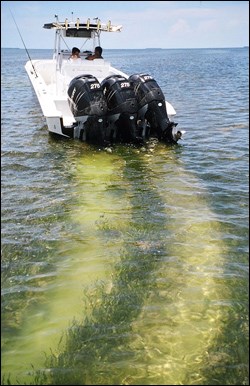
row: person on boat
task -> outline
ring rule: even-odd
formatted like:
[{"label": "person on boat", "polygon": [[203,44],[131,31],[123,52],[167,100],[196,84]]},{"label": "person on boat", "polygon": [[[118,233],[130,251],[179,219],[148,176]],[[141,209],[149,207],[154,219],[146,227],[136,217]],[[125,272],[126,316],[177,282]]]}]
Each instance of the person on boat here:
[{"label": "person on boat", "polygon": [[103,59],[102,54],[102,48],[100,46],[96,46],[98,47],[95,47],[95,51],[93,55],[88,55],[86,58],[86,60]]},{"label": "person on boat", "polygon": [[72,50],[71,57],[70,55],[70,60],[74,60],[81,59],[80,56],[80,51],[77,47],[73,47]]}]

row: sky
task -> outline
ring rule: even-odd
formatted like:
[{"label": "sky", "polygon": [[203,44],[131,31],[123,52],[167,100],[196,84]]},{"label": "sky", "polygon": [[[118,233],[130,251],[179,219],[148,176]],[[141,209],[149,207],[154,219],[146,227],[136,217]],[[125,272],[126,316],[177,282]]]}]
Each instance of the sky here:
[{"label": "sky", "polygon": [[94,1],[1,1],[1,47],[16,48],[24,48],[24,42],[27,49],[37,48],[52,49],[54,45],[54,31],[42,28],[44,24],[54,22],[56,13],[59,17],[59,21],[63,21],[67,18],[75,21],[78,16],[81,22],[98,17],[102,23],[106,23],[110,20],[113,25],[123,25],[121,33],[101,33],[101,46],[106,49],[114,49],[167,48],[171,49],[184,48],[207,48],[240,47],[249,45],[249,1]]}]

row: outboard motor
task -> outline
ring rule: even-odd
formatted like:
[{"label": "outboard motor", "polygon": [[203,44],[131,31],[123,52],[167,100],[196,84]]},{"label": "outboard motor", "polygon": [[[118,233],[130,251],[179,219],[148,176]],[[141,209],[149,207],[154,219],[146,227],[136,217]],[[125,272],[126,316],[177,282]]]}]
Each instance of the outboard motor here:
[{"label": "outboard motor", "polygon": [[[163,140],[166,142],[177,142],[177,138],[174,134],[174,128],[177,124],[169,120],[166,107],[165,97],[161,89],[153,77],[147,74],[135,74],[130,76],[128,80],[133,86],[139,107],[138,118],[142,123],[143,135],[147,138],[151,135],[156,135],[159,140]],[[147,124],[148,121],[149,127]]]},{"label": "outboard motor", "polygon": [[68,92],[68,100],[69,106],[77,122],[74,137],[94,143],[99,144],[104,144],[105,138],[107,105],[103,94],[103,90],[98,80],[93,75],[81,75],[72,79],[69,85]]},{"label": "outboard motor", "polygon": [[124,77],[120,75],[111,75],[104,79],[101,84],[106,101],[108,110],[108,115],[107,113],[109,128],[109,134],[108,136],[110,141],[132,142],[137,143],[143,141],[138,132],[137,123],[137,116],[138,106],[135,94],[133,88],[128,80]]}]

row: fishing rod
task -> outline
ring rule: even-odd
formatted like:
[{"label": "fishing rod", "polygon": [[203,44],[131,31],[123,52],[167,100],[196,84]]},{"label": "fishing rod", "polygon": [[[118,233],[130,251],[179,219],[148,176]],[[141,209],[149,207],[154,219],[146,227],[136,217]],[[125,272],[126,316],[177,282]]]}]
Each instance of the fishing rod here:
[{"label": "fishing rod", "polygon": [[36,72],[35,68],[33,64],[30,56],[25,44],[19,29],[14,17],[10,9],[9,10],[10,12],[14,22],[18,31],[19,35],[21,39],[27,54],[32,66],[36,76],[37,78],[38,76]]}]

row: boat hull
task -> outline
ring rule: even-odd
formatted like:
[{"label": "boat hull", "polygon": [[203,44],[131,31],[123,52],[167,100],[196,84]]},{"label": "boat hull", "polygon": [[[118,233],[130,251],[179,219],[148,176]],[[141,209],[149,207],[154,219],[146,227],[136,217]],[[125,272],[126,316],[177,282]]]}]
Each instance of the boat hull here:
[{"label": "boat hull", "polygon": [[[129,90],[123,86],[129,83],[129,89],[132,90],[128,75],[112,67],[109,62],[103,60],[83,61],[77,65],[64,60],[59,68],[57,60],[36,60],[27,62],[25,68],[37,97],[49,131],[56,134],[66,137],[103,145],[112,144],[116,142],[143,143],[152,135],[166,142],[177,142],[174,136],[176,131],[172,123],[167,136],[160,135],[149,123],[154,120],[153,107],[153,100],[147,105],[152,107],[146,109],[138,105],[134,91],[130,91],[130,96],[125,100],[123,91]],[[106,102],[100,94],[92,101],[92,105],[85,106],[81,112],[75,104],[82,92],[78,92],[78,97],[72,98],[75,86],[71,84],[77,79],[81,81],[88,78],[95,78],[95,85],[101,85],[100,89],[105,96],[104,88],[111,83],[113,88],[119,83],[119,89],[110,90],[116,94],[116,105],[111,106],[112,102],[110,95],[106,94]],[[172,105],[165,100],[160,89],[163,114],[167,123],[171,121],[171,119],[176,113]],[[89,99],[90,91],[94,90],[85,90],[85,98]],[[122,99],[123,107],[117,102]],[[142,117],[141,111],[148,112]],[[158,107],[160,106],[155,105],[155,114]]]}]

